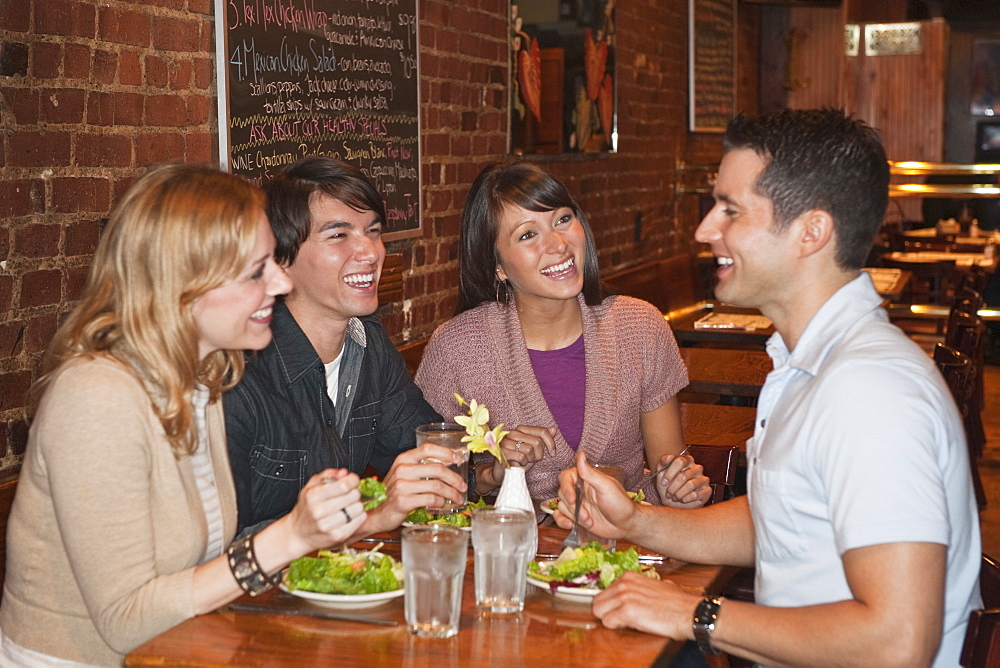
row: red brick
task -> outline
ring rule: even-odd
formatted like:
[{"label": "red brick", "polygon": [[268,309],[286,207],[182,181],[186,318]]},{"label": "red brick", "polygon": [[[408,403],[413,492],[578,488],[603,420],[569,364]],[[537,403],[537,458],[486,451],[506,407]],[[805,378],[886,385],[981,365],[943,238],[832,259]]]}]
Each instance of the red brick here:
[{"label": "red brick", "polygon": [[100,226],[97,220],[80,220],[67,225],[65,231],[65,256],[70,257],[84,255],[92,255],[96,249],[99,240]]},{"label": "red brick", "polygon": [[185,97],[186,109],[186,125],[191,126],[202,125],[208,123],[212,113],[214,100],[202,95],[189,95]]},{"label": "red brick", "polygon": [[53,313],[34,317],[28,322],[25,338],[26,349],[32,353],[39,353],[45,351],[56,331],[57,325],[57,316]]},{"label": "red brick", "polygon": [[144,0],[145,4],[179,10],[184,9],[185,0]]},{"label": "red brick", "polygon": [[34,125],[38,123],[39,115],[39,95],[37,90],[29,88],[7,88],[2,92],[13,114],[15,123],[19,125]]},{"label": "red brick", "polygon": [[64,132],[24,131],[15,131],[9,134],[10,164],[14,166],[33,167],[48,167],[65,166],[69,164],[70,148],[70,135]]},{"label": "red brick", "polygon": [[14,242],[14,252],[20,256],[34,258],[44,258],[57,256],[59,252],[60,230],[59,225],[29,224],[17,228],[13,230]]},{"label": "red brick", "polygon": [[95,52],[93,60],[93,71],[92,78],[97,83],[110,84],[114,83],[118,70],[118,54],[110,51],[100,50]]},{"label": "red brick", "polygon": [[215,72],[214,63],[211,59],[205,58],[201,58],[194,61],[194,87],[201,90],[207,90],[214,82]]},{"label": "red brick", "polygon": [[91,91],[88,98],[87,117],[87,123],[93,125],[111,125],[132,126],[141,124],[143,96],[138,94],[130,93],[99,93],[95,91]]},{"label": "red brick", "polygon": [[63,56],[62,46],[58,43],[46,42],[37,42],[31,45],[32,53],[32,60],[31,73],[35,78],[46,79],[56,78],[60,76],[60,68],[62,64]]},{"label": "red brick", "polygon": [[83,89],[63,88],[61,89],[49,89],[41,91],[41,109],[40,120],[43,122],[69,124],[79,124],[83,122],[86,93]]},{"label": "red brick", "polygon": [[[5,312],[9,311],[13,302],[13,277],[6,275],[0,275],[0,311]],[[2,254],[5,258],[6,253]]]},{"label": "red brick", "polygon": [[25,273],[22,277],[19,304],[19,308],[25,308],[50,305],[59,303],[61,292],[61,273],[57,270],[38,270]]},{"label": "red brick", "polygon": [[[33,186],[41,187],[41,183],[27,180],[12,180],[8,181],[0,181],[0,219],[15,217],[28,216],[36,212],[32,204],[31,190]],[[0,257],[6,256],[3,252]]]},{"label": "red brick", "polygon": [[168,80],[168,72],[166,62],[160,57],[153,55],[148,55],[145,59],[145,84],[152,87],[166,87]]},{"label": "red brick", "polygon": [[138,86],[143,84],[141,64],[139,54],[133,51],[123,51],[118,53],[118,71],[119,83],[123,85]]},{"label": "red brick", "polygon": [[179,127],[188,125],[184,98],[178,94],[170,95],[154,95],[146,97],[144,101],[145,107],[145,116],[146,124],[150,126],[166,126]]},{"label": "red brick", "polygon": [[61,37],[80,37],[91,38],[95,36],[97,15],[94,4],[68,0],[47,0],[34,3],[36,31],[40,34],[49,34]]},{"label": "red brick", "polygon": [[0,388],[4,388],[0,393],[0,411],[9,410],[23,406],[26,395],[31,383],[31,375],[30,371],[16,371],[8,373],[0,374]]},{"label": "red brick", "polygon": [[98,37],[103,40],[114,43],[146,47],[150,45],[151,25],[150,17],[142,13],[125,10],[118,10],[108,7],[102,7],[100,11]]},{"label": "red brick", "polygon": [[184,155],[184,138],[182,134],[174,133],[145,133],[137,136],[136,147],[136,162],[140,165],[151,165],[173,160],[181,160]]},{"label": "red brick", "polygon": [[123,135],[118,135],[88,133],[77,135],[74,154],[75,165],[85,167],[126,167],[132,165],[132,141],[130,137]]},{"label": "red brick", "polygon": [[24,0],[0,0],[0,30],[5,30],[15,32],[28,32],[30,27],[30,15],[31,3]]},{"label": "red brick", "polygon": [[185,136],[185,152],[184,161],[190,163],[217,163],[217,158],[216,148],[217,144],[217,136],[213,133],[187,133]]},{"label": "red brick", "polygon": [[91,50],[88,46],[77,44],[66,44],[64,53],[63,66],[64,74],[67,78],[74,79],[90,79],[90,73],[92,58]]},{"label": "red brick", "polygon": [[213,13],[213,4],[212,0],[188,0],[188,7],[191,12],[205,15],[209,15]]},{"label": "red brick", "polygon": [[106,212],[110,207],[110,182],[103,178],[54,178],[52,182],[52,199],[53,209],[55,213]]},{"label": "red brick", "polygon": [[154,48],[173,51],[191,52],[199,50],[200,42],[200,21],[180,19],[164,16],[154,17],[152,24],[152,44]]},{"label": "red brick", "polygon": [[86,285],[86,282],[89,275],[89,267],[85,266],[73,267],[67,270],[67,300],[75,300],[80,298]]},{"label": "red brick", "polygon": [[185,91],[190,89],[193,70],[193,63],[186,60],[180,61],[173,61],[168,68],[169,76],[169,85],[171,89]]},{"label": "red brick", "polygon": [[26,327],[24,322],[17,321],[0,324],[0,356],[11,358],[17,357],[23,348]]}]

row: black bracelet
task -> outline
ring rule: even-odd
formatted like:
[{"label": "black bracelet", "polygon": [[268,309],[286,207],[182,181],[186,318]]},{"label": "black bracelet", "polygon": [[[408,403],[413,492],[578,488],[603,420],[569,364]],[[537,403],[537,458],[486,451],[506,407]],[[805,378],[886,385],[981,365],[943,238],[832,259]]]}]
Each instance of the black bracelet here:
[{"label": "black bracelet", "polygon": [[233,542],[227,550],[228,562],[232,573],[240,588],[251,596],[256,596],[269,590],[280,581],[280,575],[268,576],[257,560],[254,550],[254,534]]},{"label": "black bracelet", "polygon": [[723,600],[722,596],[713,598],[706,597],[701,601],[696,609],[693,621],[693,630],[695,639],[701,652],[706,655],[717,655],[722,653],[711,646],[711,636],[715,629],[715,625],[718,618],[719,608]]}]

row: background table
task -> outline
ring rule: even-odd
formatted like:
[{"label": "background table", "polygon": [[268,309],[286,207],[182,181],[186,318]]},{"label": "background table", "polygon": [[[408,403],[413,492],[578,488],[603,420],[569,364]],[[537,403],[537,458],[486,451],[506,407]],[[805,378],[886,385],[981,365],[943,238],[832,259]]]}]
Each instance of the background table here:
[{"label": "background table", "polygon": [[758,396],[768,373],[773,369],[771,358],[764,351],[752,349],[741,349],[693,347],[679,349],[681,356],[688,370],[689,384],[684,390],[688,392],[754,398]]},{"label": "background table", "polygon": [[[449,639],[419,638],[410,634],[403,623],[403,598],[398,598],[375,610],[359,612],[400,622],[394,627],[293,616],[226,611],[205,615],[186,621],[136,649],[125,659],[128,666],[179,666],[203,668],[225,666],[390,666],[447,668],[471,666],[500,668],[526,666],[646,666],[669,659],[681,644],[637,631],[605,629],[592,614],[588,605],[565,602],[529,585],[525,610],[517,615],[480,615],[475,608],[472,552],[470,548],[463,592],[463,605],[459,635]],[[658,569],[662,575],[695,592],[716,593],[735,569],[726,567],[702,566],[667,560]],[[557,553],[566,530],[539,526],[539,553]],[[398,555],[399,544],[389,544],[384,551]]]}]

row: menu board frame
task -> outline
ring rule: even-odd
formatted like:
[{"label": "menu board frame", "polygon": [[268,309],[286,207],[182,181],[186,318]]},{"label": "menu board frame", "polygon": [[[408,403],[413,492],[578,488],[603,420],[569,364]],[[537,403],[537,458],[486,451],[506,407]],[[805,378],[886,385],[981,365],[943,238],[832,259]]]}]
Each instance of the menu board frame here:
[{"label": "menu board frame", "polygon": [[[327,155],[356,165],[368,176],[385,200],[387,214],[382,237],[387,241],[422,235],[422,181],[419,55],[419,8],[417,0],[214,0],[219,148],[221,168],[260,184],[283,165],[308,155]],[[276,52],[262,54],[270,60],[260,68],[237,64],[245,59],[258,62],[266,44]],[[294,135],[278,126],[308,129]],[[229,57],[239,47],[243,49],[238,57]],[[250,76],[258,77],[252,89],[249,84]],[[254,126],[257,131],[247,134],[246,126]]]},{"label": "menu board frame", "polygon": [[693,132],[723,132],[736,113],[737,39],[736,27],[737,15],[736,0],[689,0],[689,129]]}]

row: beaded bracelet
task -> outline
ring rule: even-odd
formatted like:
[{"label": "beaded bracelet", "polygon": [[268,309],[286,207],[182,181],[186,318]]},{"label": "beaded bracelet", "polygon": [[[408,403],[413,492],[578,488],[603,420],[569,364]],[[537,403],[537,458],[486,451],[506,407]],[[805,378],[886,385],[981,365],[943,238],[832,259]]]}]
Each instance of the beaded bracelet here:
[{"label": "beaded bracelet", "polygon": [[256,596],[269,590],[280,581],[280,574],[269,577],[261,567],[256,557],[253,544],[254,536],[250,535],[240,540],[234,541],[229,547],[227,551],[229,566],[234,577],[241,589],[252,596]]}]

